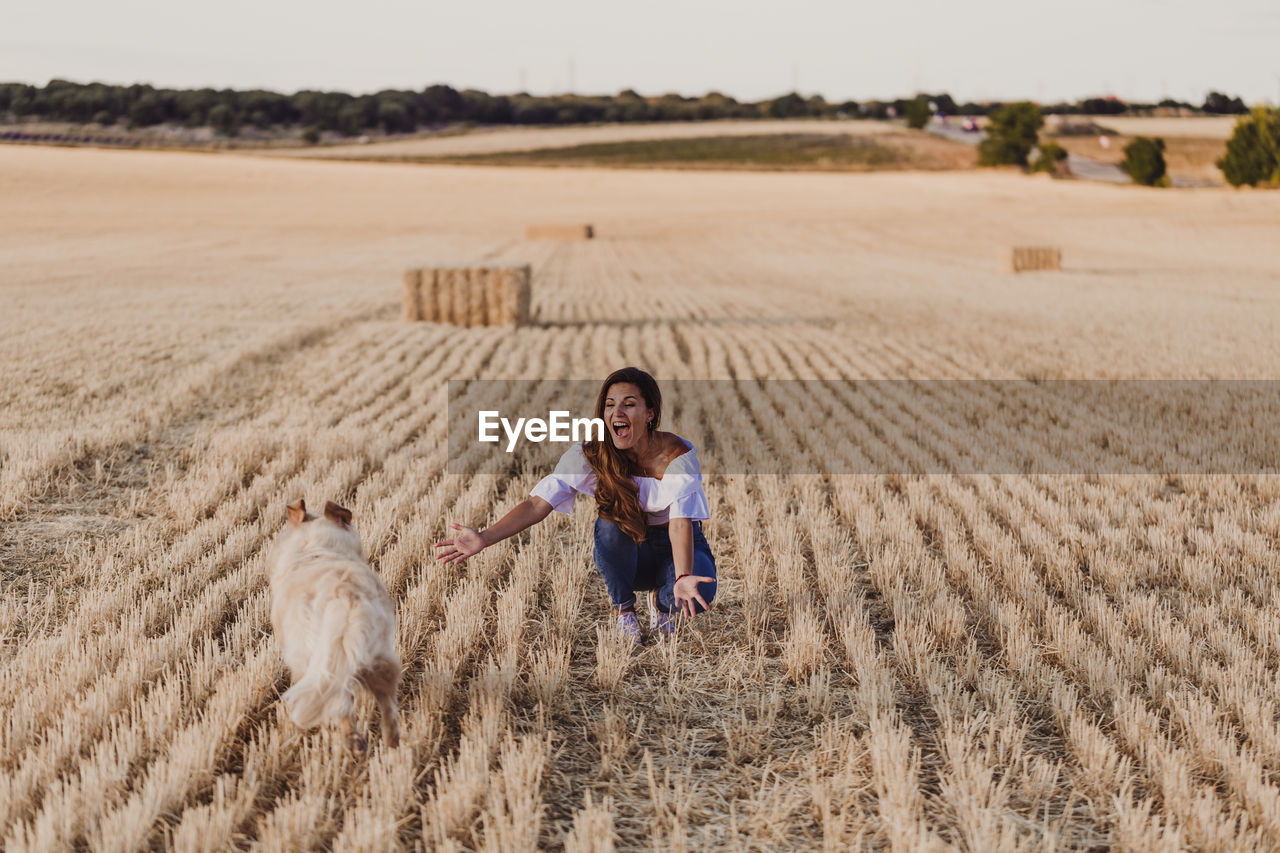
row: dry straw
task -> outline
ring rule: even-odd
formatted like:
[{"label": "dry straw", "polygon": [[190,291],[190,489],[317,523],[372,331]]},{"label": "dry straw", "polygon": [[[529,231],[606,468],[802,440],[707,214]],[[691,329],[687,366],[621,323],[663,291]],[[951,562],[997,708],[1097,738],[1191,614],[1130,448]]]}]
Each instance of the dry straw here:
[{"label": "dry straw", "polygon": [[[1100,271],[1087,309],[1058,304],[1052,288],[1000,291],[995,304],[1009,320],[995,340],[981,312],[960,312],[944,336],[913,308],[932,294],[934,262],[894,246],[852,247],[772,209],[724,241],[713,223],[652,241],[526,245],[556,265],[537,317],[557,327],[494,335],[431,326],[398,335],[367,321],[363,294],[321,276],[312,295],[347,311],[341,320],[254,276],[227,275],[237,299],[213,298],[191,281],[152,295],[140,284],[121,315],[119,289],[69,284],[0,317],[14,360],[0,442],[0,849],[451,849],[680,850],[1013,849],[1280,850],[1280,695],[1276,560],[1280,483],[1270,476],[742,476],[728,463],[775,453],[786,470],[811,470],[818,438],[835,464],[899,471],[963,456],[973,417],[997,432],[1008,465],[1049,452],[1132,460],[1142,447],[1098,444],[1112,423],[1086,405],[956,381],[930,395],[899,395],[891,382],[818,397],[811,382],[758,383],[748,417],[726,417],[725,382],[669,399],[702,456],[711,516],[703,526],[722,579],[712,612],[629,653],[597,635],[611,608],[590,556],[596,509],[590,500],[458,566],[429,559],[449,520],[477,526],[501,516],[546,473],[496,459],[482,477],[448,476],[446,381],[457,376],[600,375],[602,366],[640,363],[660,378],[971,377],[1024,367],[1073,375],[1272,375],[1275,345],[1237,297],[1266,303],[1280,249],[1259,243],[1246,258],[1195,240],[1203,200],[1177,194],[1150,204],[1159,231],[1149,244],[1129,218],[1099,232],[1071,230],[1118,193],[1079,187],[1050,209],[1001,199],[989,192],[990,215],[949,238],[980,241],[982,228],[1091,238],[1091,250],[1139,265],[1172,246],[1188,282],[1231,274],[1232,292],[1176,287],[1148,324],[1123,323],[1151,302],[1142,277]],[[352,760],[338,737],[293,731],[278,704],[283,664],[270,641],[263,553],[284,522],[284,504],[302,494],[348,499],[373,565],[398,603],[399,652],[406,663],[402,746]],[[903,269],[904,302],[864,329],[842,278],[814,272],[865,262]],[[436,263],[419,277],[421,318],[438,323],[453,295]],[[1257,227],[1263,202],[1246,197],[1213,215],[1221,229]],[[211,332],[279,300],[281,315],[231,342]],[[1029,424],[1050,411],[1070,426],[1050,432],[1007,429],[1001,407],[1025,407]],[[501,288],[484,301],[487,323],[528,292]],[[956,286],[992,296],[990,275],[957,269]],[[1047,309],[1067,346],[1040,353]],[[670,322],[631,325],[656,305],[669,307]],[[824,420],[831,431],[797,436],[787,426]],[[874,214],[861,209],[833,222],[859,228]],[[340,262],[341,243],[311,260]]]},{"label": "dry straw", "polygon": [[424,319],[421,298],[423,270],[419,269],[409,269],[404,272],[404,286],[402,306],[402,316],[407,321],[420,321]]},{"label": "dry straw", "polygon": [[454,270],[450,278],[452,313],[451,322],[456,325],[465,326],[470,325],[470,311],[469,270],[464,268]]},{"label": "dry straw", "polygon": [[530,291],[531,269],[529,265],[489,267],[439,267],[413,268],[405,271],[402,317],[409,322],[420,321],[444,323],[467,327],[479,327],[501,325],[524,326],[530,321]]},{"label": "dry straw", "polygon": [[450,267],[436,270],[436,291],[437,303],[436,322],[447,323],[454,323],[456,314],[454,306],[454,281],[456,277],[456,271]]},{"label": "dry straw", "polygon": [[492,324],[487,310],[488,294],[488,280],[490,276],[479,270],[468,270],[464,276],[467,286],[467,293],[470,300],[467,326],[478,327]]},{"label": "dry straw", "polygon": [[1001,255],[1001,261],[1005,271],[1014,273],[1026,271],[1049,270],[1061,270],[1061,249],[1054,247],[1014,247]]},{"label": "dry straw", "polygon": [[426,268],[421,270],[420,287],[418,301],[421,311],[420,320],[430,322],[441,322],[440,303],[439,295],[440,289],[439,281],[440,277],[440,271],[433,268]]},{"label": "dry straw", "polygon": [[526,239],[532,240],[541,239],[582,240],[593,239],[595,235],[593,226],[589,224],[569,225],[543,224],[539,225],[531,225],[526,228]]},{"label": "dry straw", "polygon": [[530,321],[531,285],[531,269],[528,265],[520,267],[508,267],[501,272],[502,286],[503,323],[518,326],[527,325]]}]

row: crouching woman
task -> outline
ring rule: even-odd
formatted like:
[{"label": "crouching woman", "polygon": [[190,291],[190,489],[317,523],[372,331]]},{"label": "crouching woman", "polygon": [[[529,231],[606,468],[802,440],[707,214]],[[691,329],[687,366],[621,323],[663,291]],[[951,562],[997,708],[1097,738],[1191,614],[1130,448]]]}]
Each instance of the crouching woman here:
[{"label": "crouching woman", "polygon": [[458,562],[545,519],[554,510],[569,514],[578,493],[594,497],[599,511],[594,530],[594,559],[613,606],[616,629],[627,638],[640,643],[642,634],[635,610],[637,592],[647,592],[651,628],[665,634],[674,631],[680,615],[691,618],[709,608],[717,587],[715,560],[703,534],[701,522],[709,516],[696,449],[684,438],[659,430],[662,402],[657,382],[646,371],[628,367],[608,375],[598,393],[594,415],[606,423],[605,439],[574,444],[563,454],[553,473],[542,479],[527,498],[483,532],[452,522],[456,537],[437,542],[439,560]]}]

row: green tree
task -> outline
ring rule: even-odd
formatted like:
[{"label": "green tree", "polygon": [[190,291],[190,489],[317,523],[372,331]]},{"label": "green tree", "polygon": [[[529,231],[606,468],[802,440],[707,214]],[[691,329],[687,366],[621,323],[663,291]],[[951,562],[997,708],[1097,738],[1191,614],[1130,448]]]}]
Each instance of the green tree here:
[{"label": "green tree", "polygon": [[158,94],[154,92],[147,92],[137,99],[129,109],[130,124],[135,127],[144,127],[159,124],[165,120],[164,105]]},{"label": "green tree", "polygon": [[1120,167],[1137,183],[1146,186],[1168,186],[1169,182],[1166,172],[1166,163],[1163,153],[1165,146],[1163,139],[1138,136],[1124,148],[1124,159]]},{"label": "green tree", "polygon": [[1066,162],[1068,158],[1068,152],[1056,142],[1040,142],[1037,146],[1039,154],[1032,167],[1032,171],[1039,172],[1046,172],[1060,176],[1070,176],[1066,168]]},{"label": "green tree", "polygon": [[219,103],[208,111],[208,121],[217,133],[229,137],[235,137],[239,131],[239,122],[236,114],[226,103]]},{"label": "green tree", "polygon": [[468,120],[483,124],[506,124],[512,121],[512,110],[510,98],[506,96],[491,96],[481,91],[475,90],[464,90],[462,94],[465,104],[463,109]]},{"label": "green tree", "polygon": [[1226,179],[1232,186],[1255,185],[1262,183],[1280,184],[1280,109],[1258,106],[1249,116],[1238,121],[1225,153],[1216,163]]},{"label": "green tree", "polygon": [[551,123],[557,114],[555,109],[543,98],[530,97],[517,99],[514,104],[513,121],[518,124],[544,124]]},{"label": "green tree", "polygon": [[275,125],[292,125],[300,119],[300,114],[291,97],[267,90],[251,90],[239,94],[237,102],[238,112],[249,117],[249,121],[259,128],[265,129]]},{"label": "green tree", "polygon": [[958,107],[953,98],[947,93],[940,93],[940,94],[929,96],[924,96],[928,100],[932,100],[936,105],[937,111],[943,114],[950,115],[957,112]]},{"label": "green tree", "polygon": [[337,129],[343,134],[349,136],[356,136],[372,124],[367,114],[366,106],[369,102],[367,98],[353,99],[339,108],[337,119]]},{"label": "green tree", "polygon": [[1249,110],[1239,96],[1233,98],[1220,92],[1211,91],[1206,97],[1202,108],[1204,112],[1216,114],[1245,114]]},{"label": "green tree", "polygon": [[920,95],[905,104],[905,116],[907,127],[914,129],[924,129],[932,115],[927,96]]},{"label": "green tree", "polygon": [[378,106],[378,124],[388,133],[411,132],[414,128],[413,119],[403,104],[393,100],[382,100]]},{"label": "green tree", "polygon": [[338,112],[344,104],[353,99],[344,93],[330,93],[311,90],[301,90],[292,97],[293,106],[298,112],[300,121],[306,124],[330,130],[338,129]]},{"label": "green tree", "polygon": [[172,93],[172,103],[173,113],[176,118],[183,121],[184,125],[191,128],[209,125],[208,113],[214,106],[223,101],[223,95],[210,88],[195,90],[180,90]]},{"label": "green tree", "polygon": [[987,129],[987,136],[979,145],[979,164],[984,166],[1015,165],[1026,167],[1030,152],[1037,142],[1039,129],[1043,126],[1043,119],[1039,107],[1031,102],[1026,101],[1002,106],[992,111]]},{"label": "green tree", "polygon": [[1127,108],[1126,103],[1114,97],[1090,98],[1082,101],[1080,111],[1085,114],[1106,115],[1117,115],[1125,112]]},{"label": "green tree", "polygon": [[784,118],[804,116],[808,111],[808,106],[805,100],[796,93],[792,92],[774,99],[768,103],[767,114],[773,118]]},{"label": "green tree", "polygon": [[679,121],[689,121],[697,118],[697,100],[691,97],[687,97],[676,93],[670,93],[660,97],[656,105],[658,120]]},{"label": "green tree", "polygon": [[466,104],[461,94],[450,86],[437,84],[430,86],[423,90],[421,100],[423,107],[423,118],[425,122],[446,122],[462,120],[468,118],[465,112]]}]

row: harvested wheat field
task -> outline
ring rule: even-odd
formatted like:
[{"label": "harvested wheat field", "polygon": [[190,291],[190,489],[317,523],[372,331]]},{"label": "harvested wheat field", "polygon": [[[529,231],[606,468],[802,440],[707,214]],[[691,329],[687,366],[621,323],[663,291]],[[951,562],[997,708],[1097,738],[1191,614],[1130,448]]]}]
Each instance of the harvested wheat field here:
[{"label": "harvested wheat field", "polygon": [[1112,116],[1091,116],[1086,119],[1119,134],[1110,138],[1108,147],[1103,147],[1096,136],[1059,136],[1054,134],[1054,124],[1047,128],[1049,138],[1071,152],[1101,162],[1119,164],[1124,160],[1124,148],[1138,136],[1157,137],[1165,141],[1164,155],[1170,175],[1207,183],[1226,186],[1217,162],[1226,153],[1226,144],[1239,120],[1239,116],[1148,117]]},{"label": "harvested wheat field", "polygon": [[[1226,153],[1226,141],[1222,139],[1174,135],[1164,139],[1165,147],[1163,153],[1169,174],[1175,177],[1190,179],[1210,185],[1227,186],[1218,162]],[[1122,135],[1110,137],[1108,147],[1103,147],[1095,137],[1061,136],[1051,138],[1071,154],[1077,154],[1099,162],[1121,165],[1125,158],[1125,149],[1136,137]]]},{"label": "harvested wheat field", "polygon": [[789,119],[785,120],[726,120],[691,122],[625,123],[554,127],[512,126],[373,143],[283,149],[261,153],[269,156],[352,159],[408,159],[438,157],[458,157],[572,147],[581,145],[697,138],[795,134],[873,136],[892,133],[901,129],[890,122],[870,120]]},{"label": "harvested wheat field", "polygon": [[1240,117],[1233,115],[1217,115],[1170,117],[1153,117],[1118,115],[1094,115],[1082,117],[1127,136],[1143,135],[1168,139],[1186,137],[1224,141],[1230,138]]},{"label": "harvested wheat field", "polygon": [[[665,426],[695,439],[713,429],[733,440],[700,447],[712,517],[704,526],[722,578],[714,609],[675,637],[628,653],[604,630],[609,604],[592,563],[588,502],[456,567],[433,563],[431,545],[453,520],[483,527],[524,496],[545,471],[511,463],[471,477],[446,471],[446,380],[599,377],[633,363],[664,379],[1135,377],[1270,378],[1280,362],[1279,195],[1216,190],[1160,191],[1035,180],[1005,173],[822,175],[423,167],[24,147],[0,149],[0,402],[0,720],[0,844],[7,850],[176,848],[509,850],[710,849],[1273,849],[1280,844],[1280,482],[1262,475],[909,475],[913,461],[955,451],[947,399],[763,399],[755,421],[688,404]],[[404,742],[354,760],[335,734],[298,734],[277,701],[289,679],[270,635],[264,553],[293,499],[343,502],[398,607]],[[399,320],[404,269],[460,261],[533,264],[530,326],[464,328]],[[824,413],[828,432],[870,437],[822,445],[838,457],[873,459],[881,474],[762,476],[737,473],[725,448],[773,442],[772,452],[804,468],[808,445],[773,440],[788,410]],[[1063,270],[1005,275],[995,259],[1017,244],[1062,247]],[[523,241],[527,223],[593,222],[592,241]],[[1034,434],[1008,454],[1044,452]]]}]

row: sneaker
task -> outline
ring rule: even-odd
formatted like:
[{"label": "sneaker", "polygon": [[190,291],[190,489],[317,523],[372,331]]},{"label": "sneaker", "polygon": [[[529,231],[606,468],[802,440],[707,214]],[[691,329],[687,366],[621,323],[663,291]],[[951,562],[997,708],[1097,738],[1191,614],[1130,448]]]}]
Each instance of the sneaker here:
[{"label": "sneaker", "polygon": [[619,635],[631,640],[638,645],[642,642],[641,630],[638,619],[634,612],[615,613],[615,629]]},{"label": "sneaker", "polygon": [[671,613],[661,613],[658,615],[656,627],[659,633],[666,635],[670,635],[675,632],[678,624],[679,614]]},{"label": "sneaker", "polygon": [[657,606],[657,590],[649,591],[648,598],[650,616],[649,629],[655,630],[664,635],[670,635],[676,630],[678,615],[661,612]]}]

